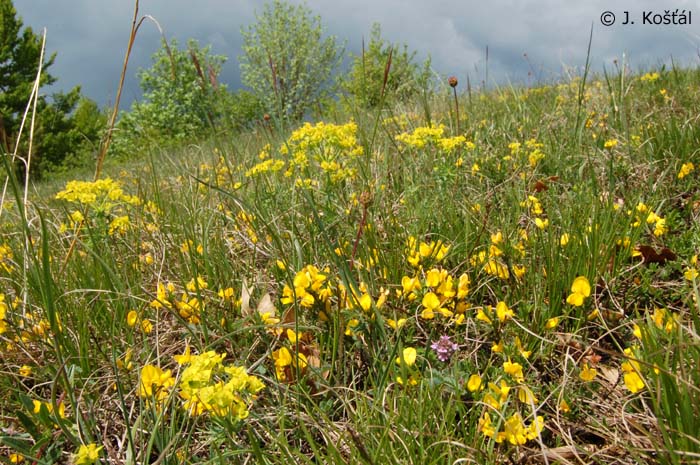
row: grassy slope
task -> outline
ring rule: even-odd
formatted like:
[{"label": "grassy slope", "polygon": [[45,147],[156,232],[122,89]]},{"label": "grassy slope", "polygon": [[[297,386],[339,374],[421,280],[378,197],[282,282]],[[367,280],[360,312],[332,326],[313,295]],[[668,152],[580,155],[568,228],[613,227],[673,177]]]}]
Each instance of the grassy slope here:
[{"label": "grassy slope", "polygon": [[[54,200],[64,185],[41,185],[27,209],[26,229],[9,194],[0,219],[3,234],[0,279],[4,315],[0,404],[6,458],[16,452],[40,463],[69,460],[82,444],[98,444],[102,461],[112,463],[375,463],[610,463],[683,463],[699,459],[700,397],[697,280],[691,279],[700,245],[698,172],[677,176],[685,162],[700,165],[700,72],[670,69],[653,78],[620,74],[596,81],[530,89],[506,89],[461,98],[463,139],[454,139],[456,126],[448,95],[422,106],[354,116],[356,126],[310,126],[291,135],[269,127],[233,140],[225,139],[171,154],[152,154],[146,162],[110,169],[124,193],[111,188],[112,199]],[[225,360],[205,367],[172,359],[190,346],[192,354],[226,353]],[[440,361],[431,345],[445,334],[459,347],[447,362]],[[203,414],[192,415],[182,407],[187,394],[208,385],[212,391],[196,391]],[[249,379],[221,366],[244,366],[266,386],[254,396]],[[443,133],[420,132],[430,124]],[[65,419],[55,414],[65,404]],[[76,186],[82,194],[94,186]]]}]

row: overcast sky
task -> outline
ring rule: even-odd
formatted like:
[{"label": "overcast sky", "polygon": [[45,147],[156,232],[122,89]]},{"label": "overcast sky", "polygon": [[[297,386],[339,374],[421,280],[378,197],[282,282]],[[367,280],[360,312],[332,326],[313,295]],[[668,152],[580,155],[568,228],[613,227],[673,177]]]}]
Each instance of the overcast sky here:
[{"label": "overcast sky", "polygon": [[[592,63],[596,69],[612,68],[614,59],[620,60],[624,54],[632,69],[637,70],[674,60],[685,65],[697,66],[700,62],[700,0],[589,1],[561,0],[433,0],[310,0],[305,3],[321,20],[327,34],[336,36],[349,52],[360,53],[363,36],[367,39],[373,21],[381,24],[383,38],[395,43],[405,43],[422,58],[431,55],[434,71],[441,76],[456,75],[463,84],[468,74],[473,83],[485,80],[487,67],[489,83],[552,81],[562,75],[567,68],[583,68],[590,30],[593,24]],[[133,0],[14,0],[14,4],[25,25],[39,32],[46,26],[48,50],[59,54],[51,71],[59,80],[55,87],[66,90],[80,84],[85,94],[102,104],[113,103],[133,15]],[[262,11],[264,2],[249,0],[140,0],[140,13],[156,17],[168,38],[177,38],[183,45],[189,37],[197,39],[201,45],[212,44],[212,52],[229,57],[220,80],[233,89],[240,87],[238,56],[241,52],[241,27],[254,23],[256,14]],[[123,102],[127,104],[140,95],[136,73],[138,67],[149,67],[151,54],[158,49],[160,35],[155,25],[147,23],[142,28],[133,50]],[[664,13],[664,8],[692,13],[690,25],[664,25],[642,24],[644,12]],[[617,22],[611,26],[601,25],[601,13],[614,12]],[[634,24],[622,25],[627,10]],[[487,64],[485,49],[489,50]]]}]

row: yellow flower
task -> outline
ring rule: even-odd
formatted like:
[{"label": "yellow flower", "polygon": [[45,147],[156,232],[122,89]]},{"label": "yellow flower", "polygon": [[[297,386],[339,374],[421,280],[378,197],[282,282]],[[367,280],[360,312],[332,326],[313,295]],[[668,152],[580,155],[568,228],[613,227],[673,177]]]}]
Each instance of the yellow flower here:
[{"label": "yellow flower", "polygon": [[545,324],[545,329],[550,330],[556,328],[558,325],[560,320],[559,317],[555,317],[548,319],[546,323]]},{"label": "yellow flower", "polygon": [[167,389],[174,386],[175,381],[171,374],[171,370],[164,371],[159,367],[152,365],[145,365],[142,369],[140,375],[140,381],[138,395],[141,397],[148,398],[154,396],[159,400],[163,400],[167,395]]},{"label": "yellow flower", "polygon": [[688,163],[683,164],[677,176],[679,178],[677,179],[682,179],[687,176],[694,171],[695,167],[693,163],[692,162],[688,162]]},{"label": "yellow flower", "polygon": [[401,329],[405,324],[406,324],[407,320],[406,318],[401,318],[397,320],[389,319],[387,317],[386,321],[387,323],[392,329],[397,330]]},{"label": "yellow flower", "polygon": [[141,322],[141,326],[142,330],[145,334],[149,334],[151,333],[153,329],[153,325],[151,321],[147,319],[146,319]]},{"label": "yellow flower", "polygon": [[515,276],[517,279],[521,279],[524,275],[526,271],[526,270],[525,266],[519,265],[513,265],[513,272]]},{"label": "yellow flower", "polygon": [[136,311],[132,310],[127,314],[127,322],[128,326],[132,327],[137,323],[138,319],[138,314]]},{"label": "yellow flower", "polygon": [[489,413],[485,412],[479,420],[478,425],[478,429],[484,436],[493,438],[496,434],[496,428],[492,424],[491,418]]},{"label": "yellow flower", "polygon": [[19,371],[20,376],[24,377],[28,377],[31,376],[32,372],[32,367],[31,367],[27,365],[22,365]]},{"label": "yellow flower", "polygon": [[482,379],[480,375],[478,374],[472,374],[468,380],[467,384],[467,388],[470,392],[474,392],[478,390],[482,389]]},{"label": "yellow flower", "polygon": [[516,363],[511,362],[510,357],[503,365],[504,372],[512,376],[519,382],[522,382],[524,378],[522,365],[516,362]]},{"label": "yellow flower", "polygon": [[99,458],[100,452],[103,448],[103,446],[98,447],[95,443],[91,443],[87,445],[81,445],[77,453],[74,455],[73,460],[75,465],[90,465],[95,463]]},{"label": "yellow flower", "polygon": [[362,309],[367,312],[371,309],[372,304],[372,300],[370,295],[365,293],[360,297],[359,302]]},{"label": "yellow flower", "polygon": [[501,439],[501,435],[513,445],[524,445],[527,441],[526,433],[527,433],[525,426],[519,413],[516,413],[507,420],[506,420],[503,433],[498,434]]},{"label": "yellow flower", "polygon": [[565,233],[561,235],[560,240],[560,244],[563,248],[565,246],[569,243],[570,237],[571,236],[567,233]]},{"label": "yellow flower", "polygon": [[581,379],[586,382],[590,382],[591,381],[595,378],[597,374],[597,370],[593,368],[589,367],[588,363],[584,363],[584,364],[579,375],[580,379]]},{"label": "yellow flower", "polygon": [[503,341],[499,341],[498,343],[494,343],[491,348],[492,352],[497,353],[502,353],[504,349],[504,346]]},{"label": "yellow flower", "polygon": [[499,301],[496,307],[496,313],[498,318],[500,322],[504,322],[504,321],[513,317],[514,315],[513,311],[509,308],[505,302]]},{"label": "yellow flower", "polygon": [[642,338],[642,332],[640,327],[638,324],[634,323],[633,326],[633,334],[637,339],[641,340]]},{"label": "yellow flower", "polygon": [[591,290],[590,284],[588,280],[585,276],[578,276],[574,281],[571,287],[571,294],[567,298],[567,303],[568,303],[574,306],[582,306],[585,298],[590,296]]},{"label": "yellow flower", "polygon": [[544,220],[540,218],[535,218],[535,224],[538,229],[542,230],[546,229],[549,225],[549,220],[545,218]]},{"label": "yellow flower", "polygon": [[230,287],[225,289],[220,289],[218,292],[218,296],[224,300],[227,301],[232,301],[234,296],[234,288]]},{"label": "yellow flower", "polygon": [[395,361],[397,365],[401,365],[402,359],[405,366],[409,367],[415,364],[416,359],[417,355],[416,349],[411,347],[403,348],[402,357],[397,357]]},{"label": "yellow flower", "polygon": [[484,267],[484,271],[489,275],[496,276],[502,280],[506,280],[509,278],[509,274],[508,267],[499,261],[494,259],[490,259]]},{"label": "yellow flower", "polygon": [[430,319],[434,318],[434,312],[440,310],[440,301],[436,294],[432,292],[428,292],[422,299],[422,305],[425,307],[420,316],[425,319]]},{"label": "yellow flower", "polygon": [[569,413],[570,411],[570,407],[568,403],[565,399],[562,399],[560,403],[559,404],[559,410],[563,413]]},{"label": "yellow flower", "polygon": [[479,308],[477,314],[476,319],[482,321],[486,322],[488,324],[492,324],[492,321],[485,313],[483,308]]},{"label": "yellow flower", "polygon": [[533,393],[530,388],[524,385],[518,386],[518,399],[523,403],[528,405],[537,403],[538,401],[537,397]]},{"label": "yellow flower", "polygon": [[635,371],[629,371],[624,373],[623,378],[626,387],[631,393],[635,393],[645,388],[645,383],[639,374]]},{"label": "yellow flower", "polygon": [[604,144],[604,148],[608,149],[616,147],[618,145],[618,141],[615,139],[609,139],[611,140],[607,140]]},{"label": "yellow flower", "polygon": [[694,268],[687,268],[685,272],[684,271],[684,276],[688,281],[692,281],[698,277],[698,270]]}]

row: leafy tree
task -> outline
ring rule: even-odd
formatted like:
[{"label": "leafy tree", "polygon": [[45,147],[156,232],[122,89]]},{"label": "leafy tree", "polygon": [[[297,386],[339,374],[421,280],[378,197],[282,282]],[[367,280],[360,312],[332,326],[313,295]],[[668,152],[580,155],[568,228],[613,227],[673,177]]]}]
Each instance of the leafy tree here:
[{"label": "leafy tree", "polygon": [[[406,44],[400,45],[392,44],[381,38],[381,28],[379,23],[374,23],[371,30],[370,42],[361,55],[352,57],[353,61],[349,73],[342,81],[341,86],[342,90],[362,106],[368,108],[373,108],[379,105],[383,97],[385,102],[402,102],[409,101],[417,95],[426,87],[429,77],[430,60],[426,60],[422,66],[415,62],[415,52],[409,52]],[[391,62],[386,84],[384,83],[386,67],[391,55]]]},{"label": "leafy tree", "polygon": [[244,40],[243,48],[244,54],[241,58],[241,69],[242,81],[262,100],[266,110],[270,113],[289,120],[300,120],[306,112],[320,104],[325,97],[333,93],[332,76],[342,57],[342,49],[337,45],[334,36],[322,38],[322,28],[319,16],[312,16],[311,11],[304,5],[295,6],[279,0],[275,0],[272,4],[267,3],[261,16],[256,16],[257,22],[253,25],[241,30]]},{"label": "leafy tree", "polygon": [[262,101],[254,94],[240,88],[239,90],[229,95],[229,101],[225,103],[227,110],[227,121],[232,128],[238,130],[250,128],[264,117],[265,109]]},{"label": "leafy tree", "polygon": [[[98,144],[106,119],[94,102],[80,95],[80,88],[76,87],[68,93],[55,93],[49,98],[41,94],[37,101],[37,117],[35,121],[32,172],[33,177],[39,177],[47,171],[83,164],[89,162],[89,152]],[[41,54],[41,39],[28,27],[22,30],[23,24],[10,0],[0,0],[0,150],[11,153],[16,145],[20,123],[33,87]],[[43,63],[40,87],[53,83],[57,80],[46,70],[54,63],[55,53]],[[19,145],[19,155],[26,155],[27,139],[23,137]],[[18,162],[17,168],[19,173],[23,173],[24,165]]]},{"label": "leafy tree", "polygon": [[[41,54],[41,38],[34,33],[30,27],[22,29],[24,23],[18,16],[11,0],[0,0],[0,149],[9,153],[13,151],[20,123],[34,84]],[[55,53],[44,62],[40,83],[41,87],[53,83],[56,79],[45,71],[54,63]]]},{"label": "leafy tree", "polygon": [[164,40],[161,48],[153,55],[153,65],[148,69],[142,69],[139,73],[140,85],[143,92],[143,100],[133,103],[130,111],[122,113],[111,149],[122,155],[148,142],[182,141],[197,136],[225,120],[226,104],[230,99],[225,85],[218,83],[217,78],[226,57],[210,54],[210,47],[200,48],[196,41],[190,40],[186,49],[179,49],[175,39],[169,44]]},{"label": "leafy tree", "polygon": [[48,172],[63,171],[89,165],[99,148],[99,144],[107,124],[107,115],[94,101],[81,95],[80,88],[76,87],[68,93],[57,93],[52,95],[51,103],[42,105],[37,126],[35,129],[38,174],[43,174]]}]

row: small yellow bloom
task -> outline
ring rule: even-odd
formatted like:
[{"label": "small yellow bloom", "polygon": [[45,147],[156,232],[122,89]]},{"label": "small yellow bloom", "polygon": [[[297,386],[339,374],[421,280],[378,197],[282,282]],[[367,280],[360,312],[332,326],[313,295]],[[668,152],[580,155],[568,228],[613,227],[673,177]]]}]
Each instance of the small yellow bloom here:
[{"label": "small yellow bloom", "polygon": [[417,355],[416,349],[411,347],[403,348],[402,357],[397,357],[395,361],[397,365],[401,365],[402,359],[405,366],[409,367],[415,364],[416,359]]},{"label": "small yellow bloom", "polygon": [[372,299],[370,295],[365,293],[360,297],[359,302],[362,309],[367,312],[371,310],[372,304]]},{"label": "small yellow bloom", "polygon": [[522,365],[516,362],[515,363],[511,362],[510,357],[503,365],[504,372],[512,376],[519,382],[522,382],[524,378]]},{"label": "small yellow bloom", "polygon": [[687,162],[689,163],[683,163],[683,166],[681,166],[681,170],[678,173],[678,179],[682,179],[687,176],[695,170],[695,165],[691,162]]},{"label": "small yellow bloom", "polygon": [[149,334],[151,333],[153,329],[153,325],[151,321],[147,319],[146,319],[141,322],[141,326],[142,330],[145,334]]},{"label": "small yellow bloom", "polygon": [[137,323],[138,319],[138,314],[136,311],[132,310],[127,314],[127,322],[128,326],[132,327]]},{"label": "small yellow bloom", "polygon": [[100,452],[102,450],[103,446],[98,447],[95,443],[91,443],[87,445],[81,445],[78,451],[74,456],[73,460],[75,465],[90,465],[96,463],[99,458]]},{"label": "small yellow bloom", "polygon": [[604,148],[609,149],[616,147],[618,145],[618,141],[615,139],[609,139],[611,140],[607,140],[604,144]]},{"label": "small yellow bloom", "polygon": [[588,280],[585,276],[579,276],[573,281],[571,288],[571,294],[567,298],[567,303],[568,303],[574,306],[582,306],[585,298],[589,297],[591,293],[591,289],[590,284]]},{"label": "small yellow bloom", "polygon": [[22,365],[19,371],[20,376],[24,377],[28,377],[31,376],[32,372],[32,367],[31,367],[27,365]]},{"label": "small yellow bloom", "polygon": [[399,330],[400,329],[406,324],[407,320],[406,318],[401,318],[397,320],[390,319],[386,319],[387,324],[393,329],[395,330]]},{"label": "small yellow bloom", "polygon": [[595,378],[597,374],[597,370],[594,368],[589,367],[588,363],[584,363],[584,364],[579,375],[580,379],[581,379],[586,382],[590,382],[591,381]]},{"label": "small yellow bloom", "polygon": [[499,301],[496,307],[496,313],[498,318],[500,322],[504,322],[504,321],[513,317],[514,315],[513,311],[509,308],[505,302]]},{"label": "small yellow bloom", "polygon": [[636,371],[632,370],[624,373],[623,377],[624,383],[627,388],[633,394],[645,388],[645,383],[641,377]]},{"label": "small yellow bloom", "polygon": [[513,265],[513,272],[514,274],[517,279],[521,279],[524,275],[526,272],[526,267],[521,265]]},{"label": "small yellow bloom", "polygon": [[518,386],[518,398],[522,403],[530,405],[535,404],[539,401],[530,388],[524,385]]},{"label": "small yellow bloom", "polygon": [[568,403],[565,399],[562,399],[560,403],[559,404],[559,410],[563,413],[569,413],[570,411],[570,407]]},{"label": "small yellow bloom", "polygon": [[545,325],[545,329],[550,330],[556,328],[558,325],[560,320],[559,317],[554,317],[549,319],[548,319]]},{"label": "small yellow bloom", "polygon": [[564,247],[568,244],[570,239],[570,235],[567,233],[565,233],[561,235],[560,240],[560,244],[563,248]]},{"label": "small yellow bloom", "polygon": [[483,308],[479,308],[477,314],[476,319],[482,321],[486,322],[488,324],[492,324],[492,321],[485,313]]},{"label": "small yellow bloom", "polygon": [[467,384],[467,388],[470,392],[474,392],[478,390],[482,389],[482,379],[480,375],[478,374],[472,374],[468,380]]}]

